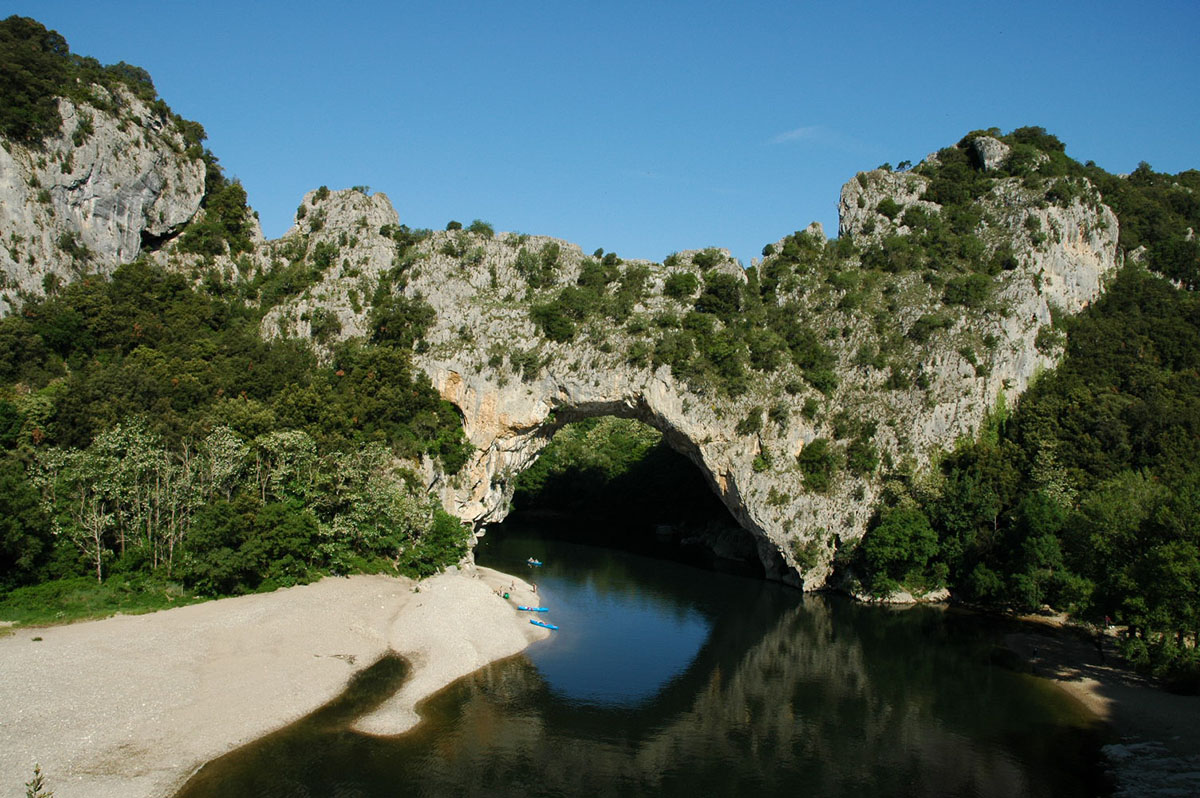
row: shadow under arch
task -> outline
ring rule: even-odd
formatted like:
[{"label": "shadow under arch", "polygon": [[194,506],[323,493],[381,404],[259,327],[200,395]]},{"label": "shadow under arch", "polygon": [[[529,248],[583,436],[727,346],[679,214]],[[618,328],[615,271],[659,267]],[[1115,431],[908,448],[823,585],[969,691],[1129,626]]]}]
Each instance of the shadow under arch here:
[{"label": "shadow under arch", "polygon": [[[615,487],[604,500],[585,507],[548,506],[543,497],[525,498],[517,494],[512,506],[517,517],[559,517],[572,513],[579,533],[570,539],[601,545],[616,545],[729,572],[794,583],[794,575],[776,546],[748,520],[734,480],[712,474],[694,441],[653,410],[640,396],[636,401],[595,402],[561,406],[530,434],[538,441],[537,454],[509,477],[512,483],[505,486],[510,495],[527,470],[534,468],[557,436],[582,422],[613,419],[651,427],[661,436],[661,444],[647,453],[654,463],[633,463],[630,472],[617,478]],[[642,527],[652,527],[662,541],[671,541],[704,549],[710,557],[682,556],[664,546],[638,546],[636,539],[608,540],[596,527],[595,521],[605,522],[618,519],[629,524],[635,513],[644,514]],[[674,480],[664,480],[662,471],[679,472]],[[562,492],[564,487],[550,485],[547,493]],[[649,491],[659,491],[648,501]]]}]

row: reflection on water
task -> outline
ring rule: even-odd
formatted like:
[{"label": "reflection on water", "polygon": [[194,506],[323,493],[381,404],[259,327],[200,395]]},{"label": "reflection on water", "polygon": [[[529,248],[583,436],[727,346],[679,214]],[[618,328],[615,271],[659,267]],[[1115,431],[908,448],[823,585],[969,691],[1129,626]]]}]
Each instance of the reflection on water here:
[{"label": "reflection on water", "polygon": [[[476,552],[480,562],[508,573],[519,573],[538,585],[540,602],[551,611],[537,616],[560,627],[549,639],[533,644],[526,653],[556,698],[572,703],[635,706],[653,697],[667,683],[687,669],[712,631],[711,614],[696,569],[677,563],[559,541],[544,541],[536,535],[511,533],[486,537]],[[530,556],[545,564],[533,569],[525,564]],[[745,586],[757,584],[744,579]]]},{"label": "reflection on water", "polygon": [[560,580],[546,579],[541,590],[555,608],[551,620],[560,627],[558,634],[528,654],[556,697],[575,702],[614,705],[635,705],[653,696],[668,681],[686,669],[708,635],[710,627],[701,614],[690,610],[679,617],[663,615],[662,606],[649,597],[615,597],[599,591],[595,585],[585,584],[572,591]]},{"label": "reflection on water", "polygon": [[988,662],[998,634],[979,618],[926,608],[896,611],[803,594],[777,585],[706,572],[615,552],[514,534],[488,536],[479,561],[512,572],[532,554],[547,564],[531,574],[560,631],[522,655],[494,664],[448,687],[421,706],[425,721],[401,738],[373,738],[330,727],[329,718],[297,733],[287,729],[204,768],[189,796],[578,795],[1085,796],[1100,790],[1091,771],[1096,743],[1075,706],[1051,687]]}]

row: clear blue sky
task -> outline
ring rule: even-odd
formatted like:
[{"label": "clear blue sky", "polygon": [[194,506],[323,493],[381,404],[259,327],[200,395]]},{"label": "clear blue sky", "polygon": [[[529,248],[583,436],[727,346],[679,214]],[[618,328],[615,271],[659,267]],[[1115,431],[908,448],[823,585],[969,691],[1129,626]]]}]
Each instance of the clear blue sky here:
[{"label": "clear blue sky", "polygon": [[449,220],[488,220],[498,229],[559,236],[585,247],[658,260],[674,250],[723,245],[746,263],[768,244],[816,219],[835,235],[838,190],[856,171],[923,156],[977,128],[1041,125],[1065,141],[1070,155],[1116,172],[1130,172],[1143,159],[1161,172],[1200,167],[1200,45],[1200,2],[1176,2],[819,2],[435,2],[225,2],[31,0],[0,3],[3,12],[32,16],[64,35],[75,52],[144,66],[173,110],[206,126],[210,146],[231,176],[241,178],[270,238],[284,233],[304,192],[325,183],[334,189],[363,183],[388,194],[405,224],[441,228]]}]

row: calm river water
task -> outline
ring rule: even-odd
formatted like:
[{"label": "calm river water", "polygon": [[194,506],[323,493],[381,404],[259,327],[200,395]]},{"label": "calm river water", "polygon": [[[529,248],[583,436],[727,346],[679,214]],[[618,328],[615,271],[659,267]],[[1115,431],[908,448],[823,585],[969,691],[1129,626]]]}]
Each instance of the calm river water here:
[{"label": "calm river water", "polygon": [[[492,530],[475,552],[480,563],[536,581],[547,619],[561,627],[552,637],[457,682],[424,703],[422,725],[398,738],[373,738],[346,730],[348,722],[392,691],[406,676],[403,661],[386,659],[367,671],[338,702],[281,731],[205,766],[178,796],[187,796],[593,796],[1048,796],[1091,796],[1104,792],[1096,767],[1098,736],[1078,707],[1047,684],[999,665],[1000,627],[984,618],[935,608],[890,609],[864,606],[833,597],[814,597],[774,584],[544,536],[537,528],[508,525]],[[524,563],[532,555],[546,564],[532,571]]]}]

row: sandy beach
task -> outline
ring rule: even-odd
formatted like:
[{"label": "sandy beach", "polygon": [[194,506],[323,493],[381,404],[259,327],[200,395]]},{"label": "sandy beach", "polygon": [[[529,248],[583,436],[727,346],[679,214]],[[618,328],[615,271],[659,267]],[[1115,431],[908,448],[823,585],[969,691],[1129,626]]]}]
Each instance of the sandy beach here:
[{"label": "sandy beach", "polygon": [[1089,641],[1070,629],[1048,625],[1041,629],[1031,626],[1030,631],[1008,634],[1005,642],[1008,647],[1032,665],[1035,676],[1050,679],[1110,727],[1117,740],[1103,749],[1116,783],[1116,796],[1200,796],[1200,696],[1173,695],[1149,682],[1124,666],[1117,655],[1115,641],[1109,634]]},{"label": "sandy beach", "polygon": [[[497,659],[517,653],[550,632],[531,625],[515,606],[537,600],[529,584],[506,574],[474,566],[451,570],[422,582],[379,576],[328,578],[310,585],[193,605],[150,614],[44,628],[21,628],[0,640],[0,795],[20,795],[38,763],[55,798],[165,798],[206,762],[304,716],[340,693],[352,675],[391,650],[412,662],[413,672],[399,693],[358,723],[362,730],[376,734],[399,734],[418,722],[414,704],[449,683]],[[497,593],[511,591],[510,601]]]}]

